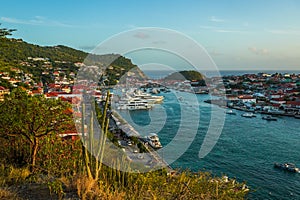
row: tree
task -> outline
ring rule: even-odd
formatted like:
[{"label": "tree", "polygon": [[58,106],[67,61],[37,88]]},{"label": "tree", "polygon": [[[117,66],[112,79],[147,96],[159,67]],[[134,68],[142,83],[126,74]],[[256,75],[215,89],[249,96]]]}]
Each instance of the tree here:
[{"label": "tree", "polygon": [[38,152],[40,140],[48,135],[60,133],[69,127],[71,120],[71,114],[70,105],[59,100],[49,100],[41,96],[29,96],[26,92],[21,89],[17,88],[9,95],[5,99],[0,105],[0,111],[1,115],[0,122],[0,136],[9,137],[23,137],[26,142],[30,145],[30,154],[31,170],[36,166],[36,157]]},{"label": "tree", "polygon": [[[8,36],[12,35],[12,32],[16,31],[16,29],[10,29],[4,28],[0,28],[0,38],[6,38]],[[0,25],[1,27],[1,22]]]}]

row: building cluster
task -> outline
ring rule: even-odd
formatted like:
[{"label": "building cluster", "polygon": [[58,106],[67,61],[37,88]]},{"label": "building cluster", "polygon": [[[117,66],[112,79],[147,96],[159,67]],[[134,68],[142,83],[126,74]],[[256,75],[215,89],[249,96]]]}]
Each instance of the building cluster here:
[{"label": "building cluster", "polygon": [[[73,86],[76,73],[75,68],[77,71],[79,67],[83,65],[82,63],[71,63],[63,61],[58,61],[50,62],[48,58],[36,58],[28,57],[27,62],[21,62],[19,67],[14,67],[7,71],[0,71],[0,101],[3,101],[5,94],[9,94],[11,88],[20,87],[27,91],[28,94],[33,95],[44,95],[48,97],[58,96],[60,94],[68,94],[72,93]],[[32,70],[21,70],[26,68]],[[72,70],[72,66],[74,66]],[[66,67],[63,66],[66,65]]]},{"label": "building cluster", "polygon": [[287,73],[283,74],[277,73],[273,74],[261,73],[256,74],[247,74],[239,76],[227,76],[223,77],[223,81],[224,87],[222,88],[226,94],[226,98],[228,106],[241,108],[252,111],[260,111],[267,112],[273,114],[294,115],[300,112],[300,74],[289,74]]},{"label": "building cluster", "polygon": [[[235,75],[212,78],[206,78],[205,83],[192,81],[165,80],[163,79],[150,82],[152,84],[156,83],[172,89],[203,94],[209,93],[213,95],[226,97],[227,106],[253,111],[261,111],[273,113],[278,113],[288,115],[293,115],[300,112],[300,74],[277,73],[273,74],[262,73],[254,74]],[[70,63],[63,61],[51,61],[47,58],[36,58],[28,57],[27,61],[20,63],[22,67],[16,68],[12,68],[8,71],[4,71],[0,72],[0,101],[4,99],[4,95],[10,92],[9,88],[18,87],[22,87],[31,95],[44,95],[48,98],[63,98],[70,101],[68,94],[72,99],[72,93],[78,89],[74,88],[74,80],[78,69],[84,65],[83,63]],[[128,75],[126,79],[125,83],[119,83],[120,85],[124,84],[128,85],[133,84],[137,86],[145,84],[145,81],[149,84],[149,80],[141,81],[137,78]],[[29,71],[22,70],[26,67],[33,70]]]}]

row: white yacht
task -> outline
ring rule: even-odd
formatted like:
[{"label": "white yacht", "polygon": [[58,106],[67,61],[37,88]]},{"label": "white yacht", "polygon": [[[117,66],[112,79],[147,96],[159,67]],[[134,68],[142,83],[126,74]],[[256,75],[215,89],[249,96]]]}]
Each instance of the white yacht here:
[{"label": "white yacht", "polygon": [[151,147],[156,148],[154,149],[162,148],[162,146],[159,140],[159,138],[157,134],[153,133],[152,133],[148,135],[146,139],[147,139],[147,141]]},{"label": "white yacht", "polygon": [[116,97],[114,100],[115,104],[117,109],[124,110],[146,110],[151,108],[155,105],[152,104],[160,103],[163,101],[164,97],[162,96],[153,96],[140,90],[136,89],[131,89],[127,91],[124,89],[121,94],[123,95],[120,97]]},{"label": "white yacht", "polygon": [[152,108],[152,105],[150,104],[146,101],[139,98],[125,97],[127,98],[123,98],[117,103],[116,104],[116,108],[120,110],[147,110]]},{"label": "white yacht", "polygon": [[133,97],[141,98],[141,99],[145,100],[149,103],[157,104],[159,103],[163,103],[161,102],[165,99],[164,98],[163,96],[154,96],[148,93],[143,92],[140,90],[135,90],[132,94]]}]

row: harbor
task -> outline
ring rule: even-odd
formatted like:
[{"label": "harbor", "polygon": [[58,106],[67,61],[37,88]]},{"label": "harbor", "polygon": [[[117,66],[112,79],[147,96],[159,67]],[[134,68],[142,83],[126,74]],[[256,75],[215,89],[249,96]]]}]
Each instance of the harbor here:
[{"label": "harbor", "polygon": [[[288,199],[296,199],[300,197],[297,188],[299,184],[299,173],[286,173],[282,170],[278,170],[274,169],[274,162],[284,163],[291,162],[299,166],[299,161],[297,153],[300,151],[299,146],[299,120],[291,117],[280,116],[278,121],[274,123],[270,123],[266,120],[262,120],[260,113],[255,113],[256,117],[250,118],[244,118],[240,116],[246,111],[233,109],[234,114],[226,115],[226,118],[222,133],[216,145],[210,153],[204,159],[199,159],[198,154],[199,149],[203,142],[212,116],[212,108],[218,105],[204,103],[204,100],[212,98],[208,95],[197,95],[199,110],[201,118],[198,131],[193,143],[180,158],[170,165],[173,168],[187,168],[193,171],[207,171],[217,176],[224,175],[224,173],[229,177],[238,177],[238,181],[247,180],[247,185],[254,191],[249,194],[249,199],[280,199],[280,197]],[[164,94],[164,103],[150,110],[134,111],[119,110],[123,119],[129,122],[131,118],[134,123],[130,122],[131,126],[136,126],[135,130],[140,131],[146,129],[149,122],[153,127],[157,127],[156,121],[162,121],[166,119],[160,113],[161,107],[166,110],[168,117],[164,127],[159,131],[157,131],[162,146],[168,145],[175,136],[179,127],[176,123],[180,123],[180,108],[184,108],[191,116],[184,126],[183,132],[190,133],[190,124],[196,123],[196,119],[193,118],[196,105],[192,104],[188,105],[184,103],[189,101],[195,95],[190,93],[172,91]],[[149,111],[154,117],[151,122],[147,121]],[[175,94],[183,99],[184,102],[174,99]],[[176,149],[180,151],[180,146]],[[224,109],[223,113],[228,109]],[[189,137],[188,133],[185,137]],[[289,183],[286,183],[287,179]]]}]

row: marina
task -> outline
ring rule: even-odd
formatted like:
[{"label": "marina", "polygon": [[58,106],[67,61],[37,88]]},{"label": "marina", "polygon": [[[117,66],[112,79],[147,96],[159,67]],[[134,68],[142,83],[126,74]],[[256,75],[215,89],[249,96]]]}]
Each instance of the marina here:
[{"label": "marina", "polygon": [[[206,103],[203,101],[213,98],[209,95],[196,95],[199,104],[189,101],[194,94],[183,92],[178,92],[172,91],[164,94],[164,103],[148,111],[120,111],[120,115],[130,122],[137,131],[142,132],[150,125],[157,127],[159,121],[165,121],[164,127],[156,132],[159,136],[160,141],[163,147],[169,144],[175,136],[179,127],[181,109],[185,109],[193,115],[195,111],[195,106],[199,106],[200,118],[198,131],[193,143],[183,155],[170,166],[173,168],[188,168],[194,171],[202,170],[210,172],[216,175],[222,175],[226,174],[229,177],[237,177],[239,181],[246,181],[252,191],[249,195],[249,199],[296,199],[300,198],[300,193],[297,186],[300,185],[299,174],[289,173],[284,173],[274,169],[274,161],[285,163],[286,159],[299,165],[300,162],[298,154],[300,145],[299,140],[299,123],[298,119],[283,116],[275,123],[270,123],[266,120],[262,120],[262,116],[269,116],[260,113],[256,113],[257,117],[251,118],[251,122],[241,116],[245,111],[235,110],[236,115],[227,115],[221,135],[216,145],[213,149],[205,158],[201,159],[198,157],[199,149],[203,142],[209,126],[210,120],[213,115],[212,108],[218,106]],[[162,107],[168,115],[167,120],[159,113]],[[186,133],[191,132],[189,124],[182,124]],[[180,97],[190,104],[185,104],[176,98]],[[195,123],[196,119],[191,118],[186,123]],[[149,111],[153,117],[149,120]],[[225,108],[222,113],[226,113]],[[288,179],[289,184],[285,184]]]}]

